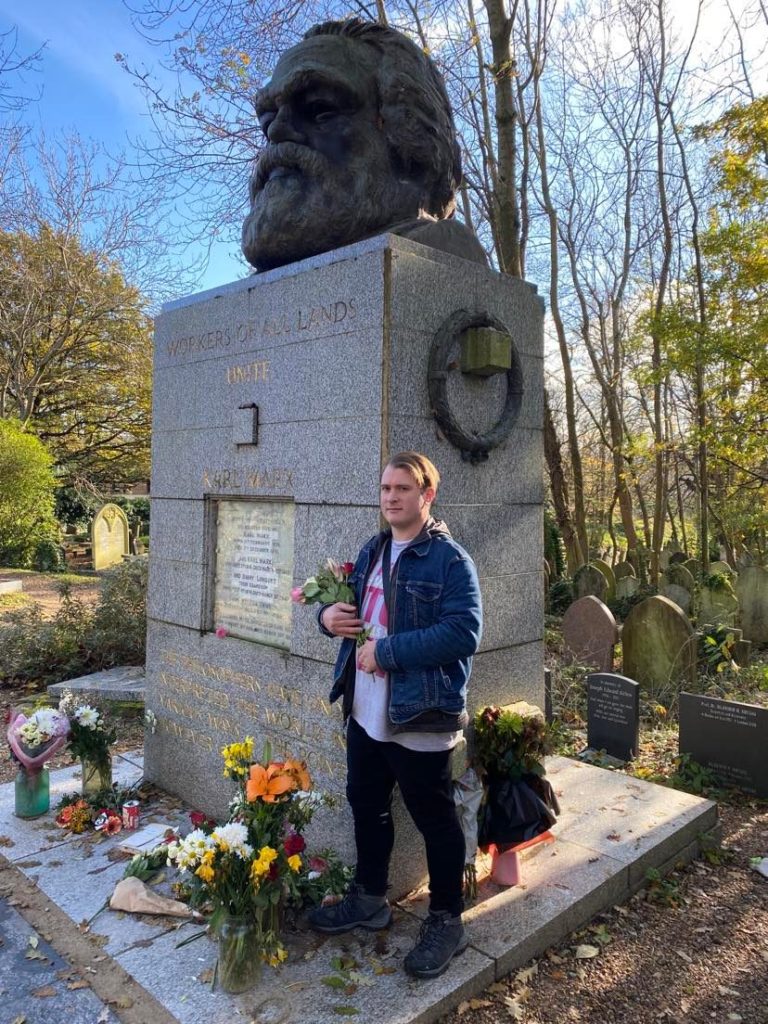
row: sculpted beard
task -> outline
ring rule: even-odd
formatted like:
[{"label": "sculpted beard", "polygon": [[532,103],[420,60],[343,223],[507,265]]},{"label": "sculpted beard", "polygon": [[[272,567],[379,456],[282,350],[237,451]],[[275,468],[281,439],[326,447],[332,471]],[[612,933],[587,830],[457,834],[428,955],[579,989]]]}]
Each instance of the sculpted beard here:
[{"label": "sculpted beard", "polygon": [[245,257],[258,270],[263,271],[356,241],[418,214],[418,205],[406,183],[396,181],[390,168],[378,168],[367,164],[338,166],[316,151],[290,141],[267,146],[261,155],[250,183],[251,209],[243,225],[242,247]]}]

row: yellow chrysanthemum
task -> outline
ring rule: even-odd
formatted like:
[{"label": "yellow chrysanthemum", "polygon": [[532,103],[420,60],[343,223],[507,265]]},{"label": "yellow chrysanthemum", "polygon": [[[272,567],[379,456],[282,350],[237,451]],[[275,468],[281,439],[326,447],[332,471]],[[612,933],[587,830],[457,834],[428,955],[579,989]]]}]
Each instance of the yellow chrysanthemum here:
[{"label": "yellow chrysanthemum", "polygon": [[206,863],[202,863],[195,871],[196,876],[200,878],[204,882],[208,884],[215,878],[215,871],[211,864]]},{"label": "yellow chrysanthemum", "polygon": [[287,858],[287,862],[290,869],[294,872],[298,872],[301,867],[301,858],[299,854],[295,854]]},{"label": "yellow chrysanthemum", "polygon": [[275,953],[265,956],[266,961],[269,966],[276,967],[287,959],[288,954],[286,949],[280,946]]}]

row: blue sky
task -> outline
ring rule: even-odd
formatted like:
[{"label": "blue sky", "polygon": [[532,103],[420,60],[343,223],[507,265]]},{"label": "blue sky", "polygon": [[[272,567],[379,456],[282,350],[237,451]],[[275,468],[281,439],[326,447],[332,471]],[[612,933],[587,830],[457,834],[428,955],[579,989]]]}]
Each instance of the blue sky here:
[{"label": "blue sky", "polygon": [[[158,54],[132,27],[128,10],[119,0],[0,0],[0,32],[16,25],[19,35],[19,52],[28,53],[45,44],[37,72],[28,74],[25,80],[25,95],[43,95],[25,111],[25,122],[51,133],[75,127],[81,135],[101,143],[111,152],[129,149],[131,140],[150,131],[145,99],[130,77],[114,60],[117,52],[129,55],[132,62],[156,69]],[[241,277],[245,265],[233,255],[231,244],[220,243],[213,248],[208,269],[200,283],[202,289]]]}]

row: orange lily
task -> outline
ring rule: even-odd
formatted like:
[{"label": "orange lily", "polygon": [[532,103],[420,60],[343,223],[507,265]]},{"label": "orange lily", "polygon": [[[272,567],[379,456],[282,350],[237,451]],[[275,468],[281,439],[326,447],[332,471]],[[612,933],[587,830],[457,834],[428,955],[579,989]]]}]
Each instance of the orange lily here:
[{"label": "orange lily", "polygon": [[246,797],[249,802],[259,799],[271,804],[280,796],[294,788],[294,780],[286,774],[283,765],[271,764],[266,768],[258,764],[250,766],[249,778],[246,784]]},{"label": "orange lily", "polygon": [[301,761],[286,760],[284,768],[293,778],[298,789],[304,791],[308,791],[311,786],[311,779],[305,762]]}]

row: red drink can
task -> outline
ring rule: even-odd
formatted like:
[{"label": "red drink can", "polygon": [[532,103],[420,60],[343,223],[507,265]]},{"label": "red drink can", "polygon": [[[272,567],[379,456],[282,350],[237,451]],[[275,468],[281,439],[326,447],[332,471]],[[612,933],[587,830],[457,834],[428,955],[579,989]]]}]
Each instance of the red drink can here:
[{"label": "red drink can", "polygon": [[122,807],[122,821],[124,829],[137,829],[139,822],[139,800],[132,800],[124,803]]}]

